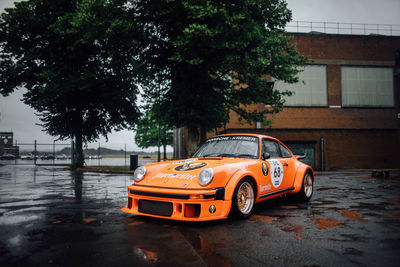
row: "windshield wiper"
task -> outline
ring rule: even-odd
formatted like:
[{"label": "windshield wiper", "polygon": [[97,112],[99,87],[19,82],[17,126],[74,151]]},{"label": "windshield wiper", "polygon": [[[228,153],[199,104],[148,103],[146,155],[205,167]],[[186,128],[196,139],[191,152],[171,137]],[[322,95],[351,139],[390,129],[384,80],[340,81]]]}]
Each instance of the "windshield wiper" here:
[{"label": "windshield wiper", "polygon": [[237,154],[221,153],[212,153],[210,154],[209,154],[201,156],[202,157],[237,157],[241,158],[239,157],[250,158],[256,158],[256,156],[249,154]]},{"label": "windshield wiper", "polygon": [[220,154],[218,153],[210,153],[212,154],[207,154],[199,157],[216,157]]},{"label": "windshield wiper", "polygon": [[235,157],[235,155],[234,154],[220,153],[213,153],[209,154],[201,156],[202,157]]},{"label": "windshield wiper", "polygon": [[258,158],[254,155],[250,154],[235,154],[235,156],[239,157],[254,158]]}]

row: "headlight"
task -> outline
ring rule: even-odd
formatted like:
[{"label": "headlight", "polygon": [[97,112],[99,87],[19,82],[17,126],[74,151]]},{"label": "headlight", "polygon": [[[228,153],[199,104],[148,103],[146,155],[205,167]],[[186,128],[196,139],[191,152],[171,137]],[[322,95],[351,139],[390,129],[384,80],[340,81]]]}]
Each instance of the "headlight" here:
[{"label": "headlight", "polygon": [[200,185],[204,186],[209,184],[212,180],[214,176],[214,172],[212,168],[204,168],[200,173],[198,179]]},{"label": "headlight", "polygon": [[134,181],[138,182],[143,179],[146,174],[146,167],[142,166],[138,167],[134,172],[134,176],[133,177]]}]

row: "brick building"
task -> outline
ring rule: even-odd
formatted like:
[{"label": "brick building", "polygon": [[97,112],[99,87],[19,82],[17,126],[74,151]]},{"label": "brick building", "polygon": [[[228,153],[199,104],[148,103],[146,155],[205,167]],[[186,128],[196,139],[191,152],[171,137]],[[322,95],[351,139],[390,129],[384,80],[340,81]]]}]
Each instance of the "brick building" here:
[{"label": "brick building", "polygon": [[4,155],[5,154],[11,154],[17,157],[19,156],[19,147],[13,145],[13,132],[0,132],[0,156]]},{"label": "brick building", "polygon": [[[294,152],[307,154],[308,163],[318,170],[352,169],[365,168],[400,168],[400,131],[399,66],[395,58],[396,51],[400,52],[400,36],[323,34],[317,33],[296,33],[293,40],[301,54],[306,56],[313,61],[304,67],[304,71],[298,77],[305,82],[292,85],[286,85],[278,81],[275,82],[275,89],[281,90],[285,88],[295,92],[293,96],[287,97],[284,109],[279,113],[272,116],[272,128],[263,127],[258,123],[244,125],[239,123],[236,115],[232,112],[226,132],[254,132],[266,134],[278,138],[288,145]],[[260,104],[259,109],[268,108]]]}]

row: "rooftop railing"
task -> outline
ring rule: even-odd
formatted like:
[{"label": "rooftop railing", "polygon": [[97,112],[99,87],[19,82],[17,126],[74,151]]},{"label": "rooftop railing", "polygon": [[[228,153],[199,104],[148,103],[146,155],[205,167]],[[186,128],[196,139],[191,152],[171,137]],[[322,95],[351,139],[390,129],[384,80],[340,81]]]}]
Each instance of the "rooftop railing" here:
[{"label": "rooftop railing", "polygon": [[308,33],[312,32],[314,33],[337,34],[366,35],[377,35],[396,36],[400,36],[400,25],[388,24],[371,24],[353,23],[331,22],[322,22],[300,21],[291,21],[286,27],[286,32],[304,33]]}]

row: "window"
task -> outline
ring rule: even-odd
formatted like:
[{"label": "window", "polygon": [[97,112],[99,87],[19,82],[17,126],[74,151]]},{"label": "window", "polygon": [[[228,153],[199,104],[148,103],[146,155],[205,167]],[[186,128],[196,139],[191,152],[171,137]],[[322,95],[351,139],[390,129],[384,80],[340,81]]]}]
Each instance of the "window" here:
[{"label": "window", "polygon": [[278,143],[274,141],[265,139],[263,141],[263,153],[265,152],[269,153],[271,158],[277,158],[281,157],[280,151],[279,150]]},{"label": "window", "polygon": [[285,106],[327,106],[327,83],[326,66],[318,65],[308,65],[301,68],[303,71],[298,74],[299,82],[295,84],[289,84],[279,81],[275,82],[275,88],[281,92],[289,90],[293,92],[293,96],[285,96]]},{"label": "window", "polygon": [[285,147],[283,145],[279,144],[281,152],[283,158],[288,158],[292,157],[292,155],[289,150]]},{"label": "window", "polygon": [[341,67],[342,93],[342,105],[345,106],[378,107],[394,107],[393,72],[393,68],[359,67]]}]

